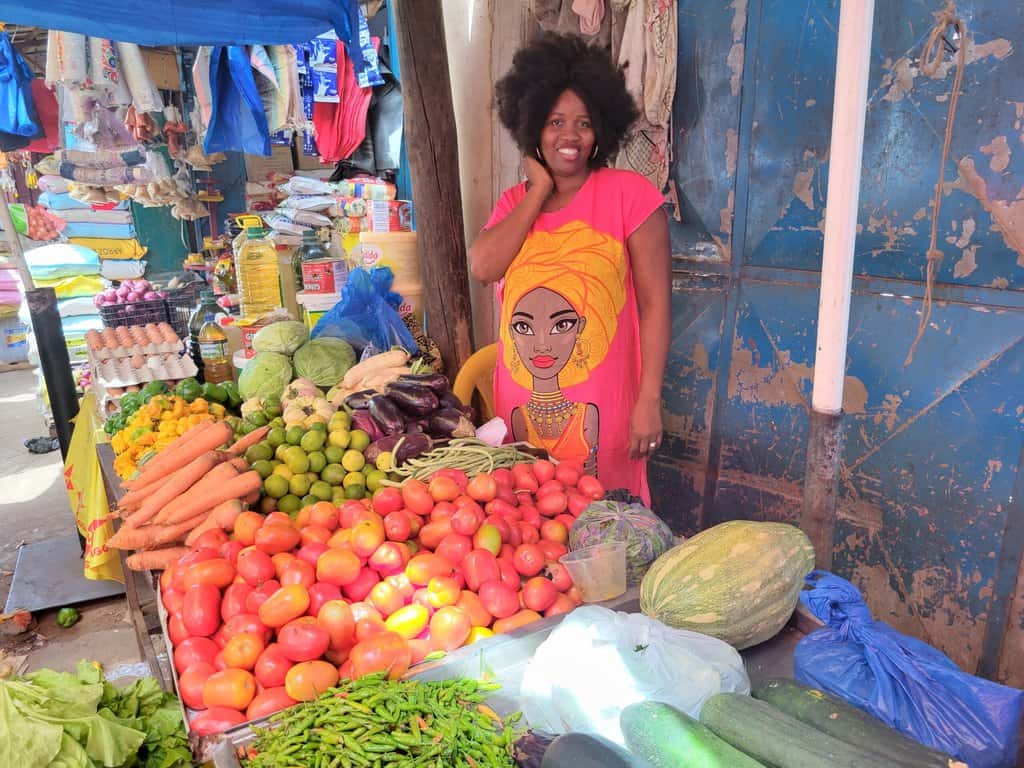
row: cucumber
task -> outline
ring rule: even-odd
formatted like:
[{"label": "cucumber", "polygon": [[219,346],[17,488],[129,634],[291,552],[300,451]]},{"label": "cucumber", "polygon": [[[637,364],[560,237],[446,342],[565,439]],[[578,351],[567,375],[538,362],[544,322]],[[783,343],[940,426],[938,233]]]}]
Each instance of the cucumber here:
[{"label": "cucumber", "polygon": [[967,768],[949,756],[925,746],[892,729],[870,714],[828,693],[802,685],[792,680],[779,678],[768,680],[752,690],[752,696],[771,705],[804,723],[848,743],[869,749],[892,763],[923,768]]},{"label": "cucumber", "polygon": [[898,764],[865,748],[851,744],[822,732],[798,720],[768,704],[745,695],[722,692],[711,697],[702,708],[700,721],[721,738],[770,768],[886,768]]},{"label": "cucumber", "polygon": [[621,713],[620,726],[630,751],[648,762],[654,768],[765,768],[761,763],[740,751],[682,712],[666,704],[655,702],[645,702],[627,706]]}]

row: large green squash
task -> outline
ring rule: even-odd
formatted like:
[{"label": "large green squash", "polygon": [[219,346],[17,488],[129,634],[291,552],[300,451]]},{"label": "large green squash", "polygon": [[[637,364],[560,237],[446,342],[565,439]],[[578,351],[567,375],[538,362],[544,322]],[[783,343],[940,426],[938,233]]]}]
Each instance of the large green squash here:
[{"label": "large green squash", "polygon": [[796,527],[787,524],[747,521],[730,521],[705,530],[659,557],[644,577],[640,589],[640,602],[643,613],[673,627],[691,630],[714,636],[740,649],[765,641],[778,633],[792,614],[806,575],[812,570],[815,560],[813,547],[806,535]]}]

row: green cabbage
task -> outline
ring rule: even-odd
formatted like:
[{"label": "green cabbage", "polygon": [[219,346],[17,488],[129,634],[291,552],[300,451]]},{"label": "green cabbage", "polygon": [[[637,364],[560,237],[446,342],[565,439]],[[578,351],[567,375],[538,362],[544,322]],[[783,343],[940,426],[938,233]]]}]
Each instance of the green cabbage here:
[{"label": "green cabbage", "polygon": [[292,356],[308,339],[309,335],[305,324],[297,321],[282,321],[273,323],[262,328],[256,333],[252,340],[253,349],[257,352],[272,352]]},{"label": "green cabbage", "polygon": [[266,398],[271,397],[280,397],[285,388],[292,378],[292,367],[288,357],[282,354],[271,352],[259,352],[247,362],[239,377],[238,386],[239,392],[244,399],[256,397]]},{"label": "green cabbage", "polygon": [[626,544],[627,578],[629,586],[637,586],[654,560],[675,545],[675,538],[670,528],[655,514],[641,504],[607,499],[593,502],[583,511],[573,524],[570,531],[570,549],[576,549],[620,540]]},{"label": "green cabbage", "polygon": [[347,342],[341,339],[328,337],[322,337],[312,340],[303,345],[295,352],[293,362],[298,376],[308,378],[319,387],[328,387],[336,385],[356,362],[355,352]]}]

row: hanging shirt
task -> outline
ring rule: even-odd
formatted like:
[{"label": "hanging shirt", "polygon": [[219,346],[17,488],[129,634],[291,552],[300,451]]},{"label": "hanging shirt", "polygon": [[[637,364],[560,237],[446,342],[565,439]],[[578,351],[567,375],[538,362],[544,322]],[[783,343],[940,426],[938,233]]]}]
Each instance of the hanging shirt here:
[{"label": "hanging shirt", "polygon": [[[643,177],[630,171],[602,169],[593,171],[568,205],[559,211],[539,214],[520,250],[496,289],[501,311],[494,389],[497,412],[510,426],[512,438],[545,448],[554,457],[595,472],[608,489],[624,488],[649,502],[645,460],[632,460],[629,455],[629,420],[638,395],[640,369],[639,322],[627,239],[663,204],[663,195]],[[507,217],[527,192],[523,183],[503,193],[487,226],[491,228]]]}]

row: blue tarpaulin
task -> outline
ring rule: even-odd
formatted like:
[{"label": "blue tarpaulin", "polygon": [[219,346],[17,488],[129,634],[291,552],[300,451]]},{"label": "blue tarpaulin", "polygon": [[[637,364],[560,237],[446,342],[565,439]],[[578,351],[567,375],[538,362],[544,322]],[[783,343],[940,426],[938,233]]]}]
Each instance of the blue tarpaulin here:
[{"label": "blue tarpaulin", "polygon": [[150,46],[244,45],[257,44],[276,45],[305,42],[333,28],[345,44],[357,72],[364,71],[364,61],[360,46],[350,44],[358,33],[360,12],[356,0],[159,0],[49,0],[41,4],[10,0],[0,0],[0,19],[7,23],[46,28]]}]

